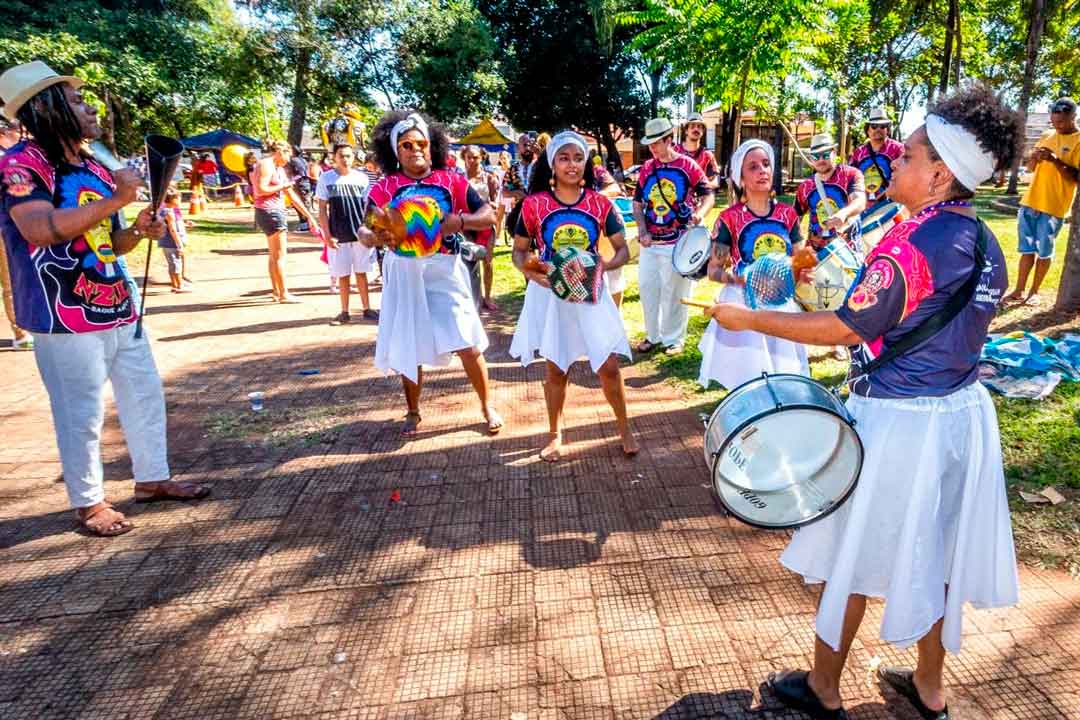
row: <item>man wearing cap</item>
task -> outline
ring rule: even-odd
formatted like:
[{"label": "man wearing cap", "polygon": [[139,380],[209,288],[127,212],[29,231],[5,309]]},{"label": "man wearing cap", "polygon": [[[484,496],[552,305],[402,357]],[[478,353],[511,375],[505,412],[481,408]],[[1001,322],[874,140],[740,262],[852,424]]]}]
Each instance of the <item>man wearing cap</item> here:
[{"label": "man wearing cap", "polygon": [[716,186],[719,173],[719,167],[714,154],[705,144],[706,126],[702,114],[698,112],[691,112],[683,126],[683,141],[674,145],[676,152],[687,156],[694,160],[703,171],[708,179],[711,185]]},{"label": "man wearing cap", "polygon": [[856,148],[849,158],[849,164],[862,172],[867,196],[867,205],[870,207],[886,198],[886,193],[892,174],[892,162],[902,156],[904,149],[903,144],[890,137],[891,121],[886,110],[879,107],[871,110],[863,128],[868,141]]},{"label": "man wearing cap", "polygon": [[694,283],[676,272],[672,262],[674,245],[689,227],[701,224],[716,200],[703,170],[691,158],[676,152],[673,139],[674,127],[669,119],[659,118],[647,121],[641,142],[649,148],[652,157],[641,166],[634,195],[633,213],[639,229],[638,239],[642,249],[639,261],[639,288],[646,329],[646,339],[637,345],[638,352],[647,353],[663,345],[670,356],[682,353],[687,328],[688,310],[679,300],[689,297]]},{"label": "man wearing cap", "polygon": [[[1080,134],[1076,122],[1077,103],[1069,97],[1062,97],[1051,105],[1051,130],[1046,131],[1038,141],[1028,160],[1026,170],[1035,174],[1021,201],[1018,216],[1018,251],[1021,255],[1016,287],[1003,301],[1014,302],[1023,299],[1024,303],[1039,304],[1038,292],[1054,257],[1054,242],[1070,210],[1077,185],[1080,162]],[[1031,288],[1025,297],[1027,281],[1033,265],[1035,270]]]},{"label": "man wearing cap", "polygon": [[120,243],[130,246],[143,237],[161,238],[165,224],[144,207],[131,228],[120,228],[120,211],[134,200],[143,182],[133,170],[124,168],[112,174],[82,151],[82,142],[101,136],[95,110],[83,96],[79,78],[58,75],[41,61],[11,67],[0,75],[0,97],[6,117],[20,122],[30,138],[16,145],[0,161],[0,228],[10,264],[17,322],[35,336],[35,359],[47,391],[69,499],[84,529],[102,537],[130,531],[134,525],[105,501],[100,446],[106,381],[111,381],[136,480],[136,501],[200,498],[209,493],[208,486],[171,481],[167,460],[165,408],[161,383],[147,339],[134,337],[138,312],[131,279],[112,247]]},{"label": "man wearing cap", "polygon": [[835,150],[836,144],[828,133],[813,135],[809,152],[809,157],[815,173],[797,187],[795,207],[799,215],[809,215],[809,236],[811,245],[819,251],[843,233],[845,226],[859,215],[866,207],[866,192],[862,172],[850,165],[836,163]]}]

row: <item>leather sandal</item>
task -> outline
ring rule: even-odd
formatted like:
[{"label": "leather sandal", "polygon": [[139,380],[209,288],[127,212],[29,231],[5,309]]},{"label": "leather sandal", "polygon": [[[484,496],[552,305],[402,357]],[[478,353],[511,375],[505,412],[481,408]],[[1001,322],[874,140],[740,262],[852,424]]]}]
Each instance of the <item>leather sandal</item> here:
[{"label": "leather sandal", "polygon": [[136,483],[135,494],[135,503],[145,503],[172,500],[195,500],[205,498],[211,493],[212,487],[206,484],[182,481],[160,481],[151,483]]},{"label": "leather sandal", "polygon": [[809,685],[807,671],[790,670],[777,673],[770,673],[766,681],[768,686],[784,706],[802,711],[815,720],[848,720],[849,716],[843,708],[831,709],[825,707]]},{"label": "leather sandal", "polygon": [[[78,508],[76,512],[79,523],[86,531],[97,537],[115,537],[131,531],[136,526],[122,514],[116,511],[111,503],[103,502],[92,508]],[[104,525],[105,517],[99,523],[91,523],[92,519],[100,516],[107,511],[120,518]],[[116,530],[110,529],[115,525],[120,525]]]},{"label": "leather sandal", "polygon": [[924,720],[949,720],[949,714],[947,706],[940,710],[932,710],[924,704],[913,681],[913,671],[909,669],[882,666],[877,669],[877,676],[899,694],[907,699]]}]

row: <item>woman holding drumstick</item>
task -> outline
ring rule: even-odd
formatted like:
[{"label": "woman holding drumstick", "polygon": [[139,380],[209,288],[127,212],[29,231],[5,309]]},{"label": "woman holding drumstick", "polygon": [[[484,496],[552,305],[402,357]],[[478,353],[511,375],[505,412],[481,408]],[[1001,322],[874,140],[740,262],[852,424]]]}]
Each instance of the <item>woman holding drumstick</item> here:
[{"label": "woman holding drumstick", "polygon": [[[855,374],[848,404],[866,451],[859,484],[850,499],[832,515],[798,530],[780,561],[811,583],[825,583],[817,614],[813,669],[775,673],[768,680],[780,700],[817,718],[846,718],[840,693],[841,672],[870,596],[886,600],[880,637],[899,646],[918,645],[918,663],[914,669],[879,668],[878,677],[910,701],[923,719],[948,720],[943,673],[945,653],[960,650],[963,606],[1002,607],[1018,602],[1018,582],[995,408],[977,377],[977,365],[989,325],[1007,284],[1004,256],[989,230],[979,224],[970,200],[979,184],[1013,161],[1023,141],[1023,121],[986,87],[976,84],[931,104],[925,123],[906,140],[904,154],[894,162],[888,195],[911,210],[911,218],[891,228],[867,258],[860,281],[838,311],[797,314],[752,311],[733,304],[717,304],[705,312],[728,330],[752,330],[802,343],[852,346]],[[900,341],[933,316],[945,325],[915,343]],[[949,319],[941,312],[951,299],[960,312]],[[885,352],[891,359],[868,366]]]},{"label": "woman holding drumstick", "polygon": [[[473,190],[465,176],[446,169],[449,140],[442,126],[431,124],[420,114],[396,111],[385,114],[373,132],[372,145],[385,176],[374,184],[367,196],[375,232],[362,228],[359,240],[370,246],[389,246],[393,251],[384,259],[382,303],[376,347],[375,366],[385,373],[401,373],[407,406],[403,435],[415,435],[422,420],[419,405],[423,381],[423,366],[448,366],[454,353],[458,356],[478,396],[489,435],[499,433],[504,421],[490,404],[488,373],[483,353],[489,344],[474,303],[467,269],[457,254],[462,231],[488,229],[494,222],[494,209]],[[395,213],[404,224],[397,235],[388,228],[387,217]]]}]

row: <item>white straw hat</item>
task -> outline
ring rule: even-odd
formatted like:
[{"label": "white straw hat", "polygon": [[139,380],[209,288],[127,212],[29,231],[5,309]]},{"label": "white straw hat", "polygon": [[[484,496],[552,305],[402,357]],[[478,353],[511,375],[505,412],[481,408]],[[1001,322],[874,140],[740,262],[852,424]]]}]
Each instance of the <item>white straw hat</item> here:
[{"label": "white straw hat", "polygon": [[41,60],[28,63],[11,67],[0,75],[0,100],[3,104],[2,112],[8,119],[15,120],[17,112],[27,101],[46,88],[59,83],[68,83],[77,89],[86,83],[77,77],[59,75]]}]

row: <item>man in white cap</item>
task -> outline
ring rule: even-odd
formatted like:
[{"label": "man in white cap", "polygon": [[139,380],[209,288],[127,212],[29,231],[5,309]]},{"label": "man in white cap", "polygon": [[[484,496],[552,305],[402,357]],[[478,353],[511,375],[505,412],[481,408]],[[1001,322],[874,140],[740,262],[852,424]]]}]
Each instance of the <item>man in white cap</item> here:
[{"label": "man in white cap", "polygon": [[136,480],[136,501],[203,498],[210,491],[206,485],[171,481],[167,459],[165,408],[162,387],[147,338],[134,336],[138,313],[133,283],[113,245],[133,245],[143,237],[161,238],[166,226],[145,207],[129,229],[120,227],[120,211],[134,200],[143,182],[134,170],[124,168],[112,174],[82,150],[82,142],[101,136],[95,110],[81,92],[82,79],[59,75],[41,61],[10,67],[0,75],[0,97],[6,117],[20,122],[30,138],[13,147],[0,162],[0,227],[9,259],[18,325],[33,333],[35,358],[49,397],[67,492],[82,526],[93,535],[110,536],[129,532],[134,525],[105,501],[100,450],[106,382],[111,381]]},{"label": "man in white cap", "polygon": [[809,239],[812,246],[818,251],[843,234],[848,224],[866,208],[866,192],[862,173],[854,167],[836,162],[836,144],[827,132],[812,136],[809,157],[815,172],[797,187],[795,207],[800,216],[809,214]]},{"label": "man in white cap", "polygon": [[890,137],[891,120],[885,108],[878,107],[871,110],[864,124],[864,131],[867,136],[867,142],[859,146],[852,152],[848,164],[863,172],[868,207],[872,207],[877,203],[885,200],[888,186],[892,176],[892,162],[903,155],[904,147],[902,143]]},{"label": "man in white cap", "polygon": [[648,120],[641,143],[649,147],[652,157],[641,166],[634,195],[633,213],[639,229],[638,238],[641,248],[639,263],[639,287],[647,338],[636,346],[637,352],[648,353],[663,345],[670,356],[680,354],[683,349],[688,319],[687,307],[679,301],[690,296],[694,283],[675,271],[672,261],[674,245],[690,227],[701,224],[714,203],[715,197],[703,170],[690,158],[675,151],[673,137],[674,127],[668,118]]},{"label": "man in white cap", "polygon": [[683,126],[683,138],[681,143],[677,143],[674,147],[676,152],[686,155],[696,162],[704,172],[711,185],[716,186],[719,173],[719,167],[714,154],[705,144],[706,126],[702,114],[698,112],[691,112]]},{"label": "man in white cap", "polygon": [[[1026,168],[1029,173],[1035,173],[1032,181],[1021,200],[1017,218],[1020,260],[1017,282],[1014,290],[1004,298],[1005,302],[1023,301],[1036,306],[1039,302],[1039,290],[1053,259],[1055,240],[1069,214],[1077,186],[1080,163],[1080,130],[1076,124],[1077,103],[1069,97],[1061,97],[1051,105],[1051,128],[1042,135],[1029,157]],[[1026,291],[1028,277],[1033,267],[1035,271],[1030,291]]]}]

